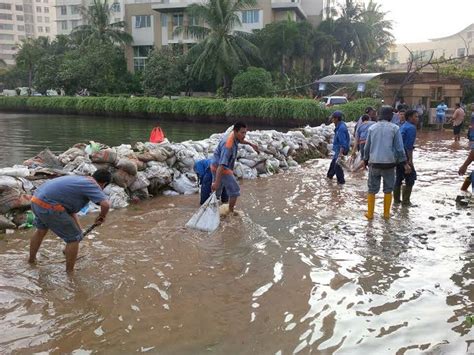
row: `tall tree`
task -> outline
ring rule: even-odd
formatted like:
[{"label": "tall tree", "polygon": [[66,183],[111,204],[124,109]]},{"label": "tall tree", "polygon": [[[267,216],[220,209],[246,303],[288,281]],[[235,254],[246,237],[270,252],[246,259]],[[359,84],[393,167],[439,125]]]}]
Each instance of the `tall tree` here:
[{"label": "tall tree", "polygon": [[17,54],[15,58],[17,67],[24,70],[28,73],[28,87],[31,88],[33,82],[34,76],[38,67],[39,60],[42,58],[47,51],[50,45],[48,37],[40,37],[35,39],[31,38],[28,38],[21,41]]},{"label": "tall tree", "polygon": [[91,5],[82,9],[83,15],[86,21],[86,24],[77,27],[71,32],[71,36],[81,43],[89,44],[94,42],[119,44],[120,45],[129,44],[133,41],[133,37],[125,31],[126,23],[122,21],[111,23],[111,8],[109,5],[107,0],[93,0]]},{"label": "tall tree", "polygon": [[175,34],[189,34],[201,41],[190,49],[191,55],[197,55],[191,70],[191,75],[203,79],[208,73],[212,73],[217,83],[222,83],[226,97],[230,88],[232,77],[241,69],[249,66],[253,61],[258,61],[260,57],[258,48],[248,40],[248,34],[236,30],[242,25],[238,14],[243,10],[256,6],[256,0],[210,0],[202,4],[194,4],[188,7],[187,13],[195,22],[186,26],[180,26],[175,30]]}]

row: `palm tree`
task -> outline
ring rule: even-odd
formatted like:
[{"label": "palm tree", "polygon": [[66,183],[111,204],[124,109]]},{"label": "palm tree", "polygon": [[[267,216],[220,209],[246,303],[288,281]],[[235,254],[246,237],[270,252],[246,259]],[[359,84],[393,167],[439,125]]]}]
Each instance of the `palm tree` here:
[{"label": "palm tree", "polygon": [[209,72],[215,78],[216,82],[223,85],[224,95],[227,96],[230,88],[231,78],[239,69],[249,66],[252,61],[257,61],[260,57],[258,48],[247,38],[248,34],[235,30],[238,27],[242,25],[238,13],[242,10],[256,6],[256,0],[210,0],[206,3],[190,5],[186,13],[199,24],[205,24],[205,26],[195,25],[179,26],[174,32],[179,35],[183,33],[190,35],[201,41],[190,49],[190,54],[197,56],[191,70],[191,75],[202,80]]},{"label": "palm tree", "polygon": [[27,38],[21,41],[18,50],[16,57],[16,65],[21,68],[25,69],[28,74],[28,87],[31,88],[35,72],[37,67],[40,60],[45,54],[50,46],[49,37],[39,37],[35,39],[31,38]]},{"label": "palm tree", "polygon": [[123,45],[132,43],[133,38],[130,34],[124,31],[126,23],[122,21],[111,23],[111,10],[107,0],[93,0],[91,5],[82,9],[86,24],[76,27],[70,35],[80,43],[89,44],[95,42],[103,42]]}]

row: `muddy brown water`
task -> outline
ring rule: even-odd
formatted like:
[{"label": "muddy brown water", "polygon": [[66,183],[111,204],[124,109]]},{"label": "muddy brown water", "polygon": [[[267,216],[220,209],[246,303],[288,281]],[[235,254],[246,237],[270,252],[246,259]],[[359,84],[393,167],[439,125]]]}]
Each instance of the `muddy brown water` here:
[{"label": "muddy brown water", "polygon": [[[382,219],[382,197],[378,196],[374,222],[365,221],[366,173],[347,174],[347,184],[342,187],[324,177],[329,163],[327,159],[311,161],[300,168],[268,178],[241,182],[243,195],[238,204],[243,216],[226,218],[213,235],[187,230],[183,226],[198,206],[197,196],[161,197],[111,213],[105,224],[82,243],[76,273],[71,277],[66,276],[61,254],[62,242],[50,234],[41,247],[38,265],[32,267],[26,263],[30,230],[2,236],[0,248],[0,353],[128,354],[138,352],[166,354],[319,354],[413,354],[417,353],[448,354],[474,353],[474,331],[464,318],[474,313],[473,259],[474,235],[472,209],[457,208],[454,199],[463,180],[455,173],[467,155],[467,140],[454,146],[449,132],[421,134],[414,159],[419,175],[412,197],[417,206],[410,208],[393,208],[393,218],[387,222]],[[82,223],[86,225],[93,220],[93,216],[85,216]]]}]

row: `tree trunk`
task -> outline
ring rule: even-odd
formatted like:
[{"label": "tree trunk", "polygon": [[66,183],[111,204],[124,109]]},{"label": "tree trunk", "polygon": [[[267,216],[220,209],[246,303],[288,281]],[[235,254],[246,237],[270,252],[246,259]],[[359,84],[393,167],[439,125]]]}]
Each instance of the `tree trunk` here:
[{"label": "tree trunk", "polygon": [[223,86],[224,98],[227,99],[228,97],[230,83],[230,79],[228,75],[226,73],[223,78]]}]

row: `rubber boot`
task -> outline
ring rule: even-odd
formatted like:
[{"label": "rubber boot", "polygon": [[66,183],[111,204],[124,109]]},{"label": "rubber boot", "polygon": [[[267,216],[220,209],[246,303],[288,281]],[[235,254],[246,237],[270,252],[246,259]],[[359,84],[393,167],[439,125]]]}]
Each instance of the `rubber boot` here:
[{"label": "rubber boot", "polygon": [[385,219],[389,219],[390,217],[390,211],[392,200],[392,193],[387,193],[385,194],[384,195],[384,217]]},{"label": "rubber boot", "polygon": [[368,206],[368,210],[366,214],[365,215],[367,219],[372,220],[374,216],[375,202],[375,194],[369,192],[367,200]]},{"label": "rubber boot", "polygon": [[395,186],[393,192],[393,200],[394,204],[400,204],[401,202],[401,198],[400,200],[401,194],[401,186]]},{"label": "rubber boot", "polygon": [[411,206],[410,196],[411,196],[413,186],[404,186],[402,193],[402,205],[407,206]]}]

